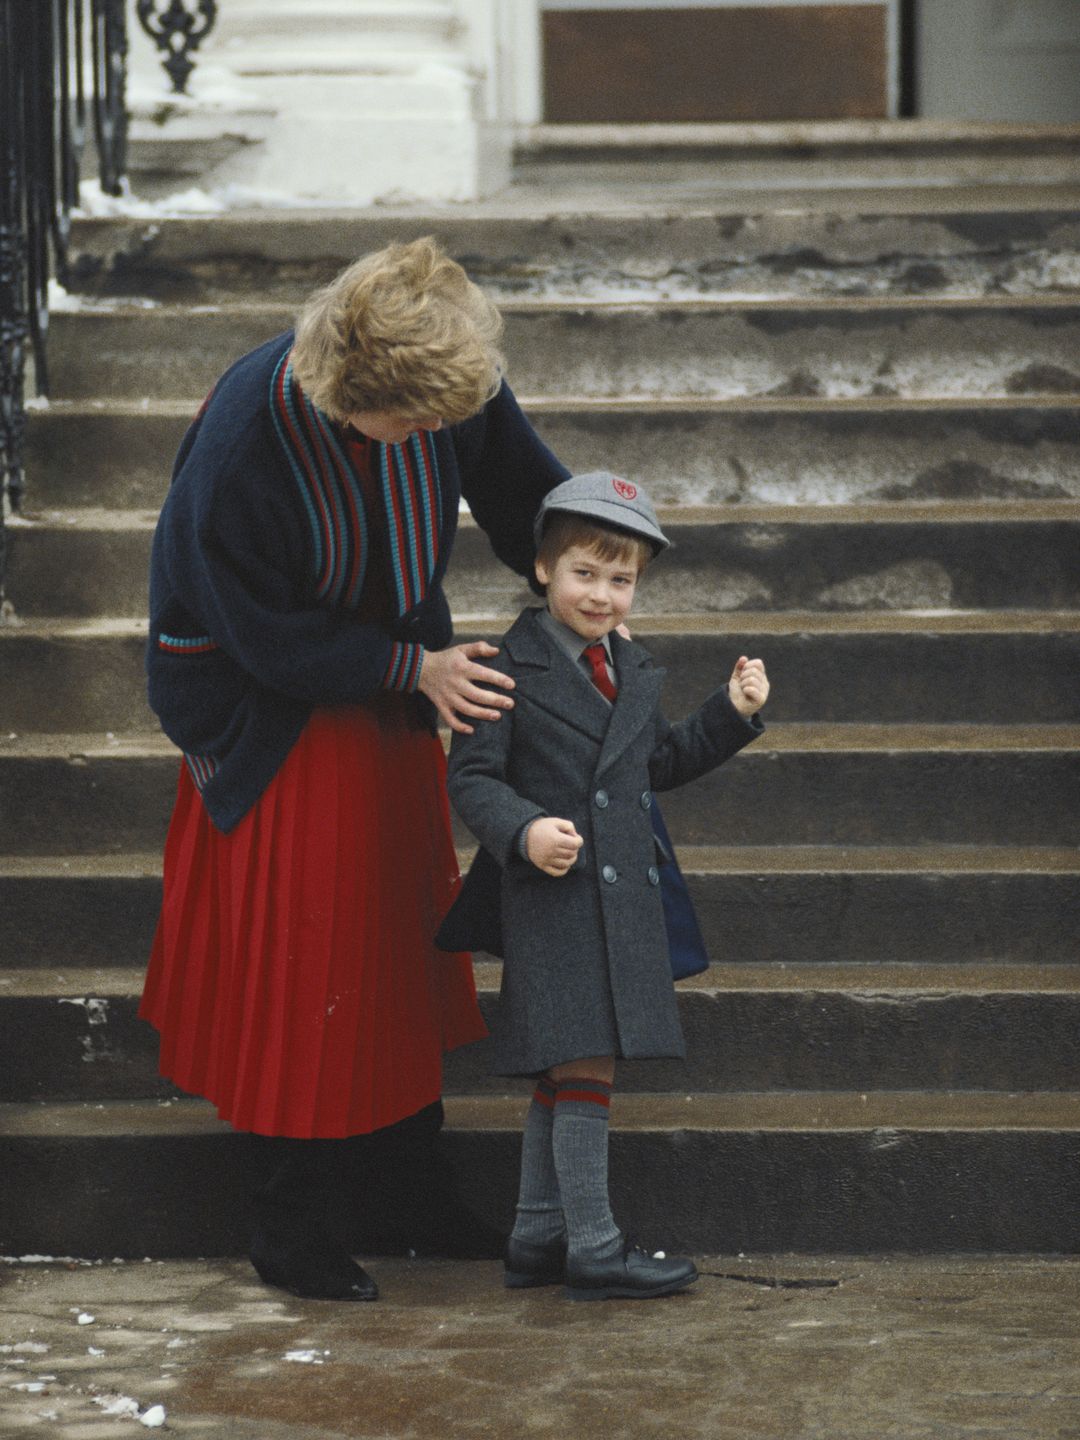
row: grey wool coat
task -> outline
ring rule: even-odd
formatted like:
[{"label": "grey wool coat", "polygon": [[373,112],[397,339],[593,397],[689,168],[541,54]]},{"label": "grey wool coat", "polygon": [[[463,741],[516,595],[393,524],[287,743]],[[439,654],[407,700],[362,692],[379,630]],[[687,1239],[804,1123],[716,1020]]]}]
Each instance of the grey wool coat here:
[{"label": "grey wool coat", "polygon": [[[652,792],[675,788],[713,769],[757,737],[764,725],[739,715],[723,686],[687,719],[670,726],[658,708],[664,672],[638,643],[610,635],[619,695],[609,705],[574,662],[536,623],[540,610],[529,608],[512,625],[490,666],[515,678],[514,707],[495,722],[478,722],[472,735],[454,734],[449,765],[449,793],[455,808],[483,847],[445,924],[461,948],[487,948],[492,927],[484,906],[500,906],[504,980],[494,1030],[494,1072],[503,1075],[534,1074],[554,1064],[605,1054],[631,1058],[685,1055],[669,962],[658,869],[661,863],[651,825]],[[543,814],[570,819],[584,842],[572,869],[562,877],[550,877],[519,855],[517,840],[524,824]]]}]

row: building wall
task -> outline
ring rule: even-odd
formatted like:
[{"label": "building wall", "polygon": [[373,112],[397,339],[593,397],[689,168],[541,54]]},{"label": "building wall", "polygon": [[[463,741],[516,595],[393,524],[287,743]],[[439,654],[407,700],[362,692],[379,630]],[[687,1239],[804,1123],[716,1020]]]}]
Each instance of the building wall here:
[{"label": "building wall", "polygon": [[1080,0],[920,0],[917,12],[917,89],[919,114],[934,117],[1041,122],[1080,121]]}]

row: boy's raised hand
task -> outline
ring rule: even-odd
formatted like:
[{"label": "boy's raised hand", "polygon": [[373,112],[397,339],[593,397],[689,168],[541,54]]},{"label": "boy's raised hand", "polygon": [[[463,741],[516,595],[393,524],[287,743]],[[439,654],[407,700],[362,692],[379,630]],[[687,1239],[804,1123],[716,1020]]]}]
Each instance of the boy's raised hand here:
[{"label": "boy's raised hand", "polygon": [[526,851],[531,862],[545,873],[556,877],[564,875],[572,866],[583,843],[582,839],[571,821],[554,817],[541,817],[530,824],[526,837]]},{"label": "boy's raised hand", "polygon": [[736,663],[729,684],[729,696],[736,709],[746,718],[754,714],[765,704],[770,688],[762,660],[741,656]]}]

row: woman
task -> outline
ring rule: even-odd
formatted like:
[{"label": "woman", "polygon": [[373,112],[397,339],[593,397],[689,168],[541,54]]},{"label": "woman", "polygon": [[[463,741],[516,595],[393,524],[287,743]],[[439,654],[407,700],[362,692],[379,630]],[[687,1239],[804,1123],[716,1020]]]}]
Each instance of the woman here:
[{"label": "woman", "polygon": [[537,439],[500,376],[499,312],[429,238],[367,255],[308,301],[295,327],[241,359],[219,380],[183,440],[154,540],[148,657],[150,703],[185,758],[165,852],[163,906],[140,1013],[161,1031],[161,1072],[185,1090],[207,1097],[236,1129],[279,1138],[279,1168],[259,1193],[251,1258],[262,1279],[302,1295],[374,1300],[378,1290],[328,1222],[327,1200],[366,1169],[415,1244],[440,1216],[443,1242],[476,1243],[467,1214],[453,1200],[437,1155],[443,1051],[484,1035],[468,955],[436,951],[432,938],[458,887],[437,721],[464,732],[513,704],[507,679],[481,663],[498,651],[482,642],[455,646],[443,582],[463,496],[502,561],[526,577],[532,570],[532,521],[542,497],[569,473]]}]

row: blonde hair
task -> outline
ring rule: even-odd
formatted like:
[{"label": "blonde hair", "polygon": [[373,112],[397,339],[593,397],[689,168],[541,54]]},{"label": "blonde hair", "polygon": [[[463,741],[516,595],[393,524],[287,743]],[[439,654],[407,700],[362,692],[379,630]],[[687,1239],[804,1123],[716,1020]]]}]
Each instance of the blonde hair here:
[{"label": "blonde hair", "polygon": [[306,301],[297,320],[293,360],[294,373],[311,402],[337,421],[368,410],[386,411],[412,419],[434,417],[453,423],[477,413],[499,388],[504,361],[497,344],[503,320],[495,306],[430,236],[407,243],[394,243],[355,262]]},{"label": "blonde hair", "polygon": [[634,564],[639,576],[656,552],[647,538],[609,526],[592,518],[569,512],[553,511],[546,524],[536,558],[549,572],[553,570],[559,558],[573,546],[577,545],[594,553],[602,561],[615,561],[628,565]]}]

